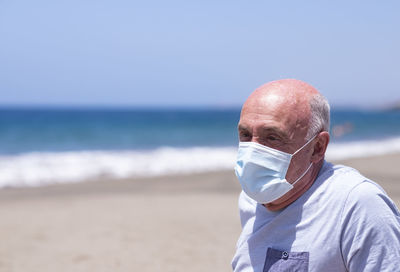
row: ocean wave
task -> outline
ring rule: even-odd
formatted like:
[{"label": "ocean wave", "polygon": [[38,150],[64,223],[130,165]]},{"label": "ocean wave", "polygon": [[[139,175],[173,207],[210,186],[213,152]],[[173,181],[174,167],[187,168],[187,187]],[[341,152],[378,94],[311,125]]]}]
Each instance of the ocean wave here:
[{"label": "ocean wave", "polygon": [[[237,147],[209,147],[175,148],[164,147],[153,150],[145,151],[91,151],[69,152],[36,152],[17,155],[0,155],[0,188],[9,187],[32,187],[58,183],[79,182],[85,180],[94,180],[98,178],[114,178],[147,177],[174,174],[183,174],[233,169],[235,164]],[[327,160],[337,160],[351,158],[386,154],[394,152],[400,152],[400,137],[378,141],[364,141],[341,143],[333,143],[328,147]]]},{"label": "ocean wave", "polygon": [[70,152],[40,152],[9,156],[0,156],[0,188],[9,187],[29,187],[46,185],[56,183],[78,182],[84,180],[99,178],[118,178],[155,176],[173,174],[180,174],[213,171],[224,169],[233,169],[236,153],[236,148],[169,148],[165,147],[149,151],[92,151]]},{"label": "ocean wave", "polygon": [[333,143],[329,144],[326,155],[327,160],[337,160],[353,158],[362,157],[374,156],[387,154],[400,152],[400,137],[395,137],[397,138],[393,138],[378,140],[369,140],[348,142],[338,143]]}]

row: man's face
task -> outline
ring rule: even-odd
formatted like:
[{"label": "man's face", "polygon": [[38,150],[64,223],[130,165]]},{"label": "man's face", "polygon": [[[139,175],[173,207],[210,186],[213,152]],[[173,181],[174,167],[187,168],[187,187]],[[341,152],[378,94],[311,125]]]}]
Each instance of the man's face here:
[{"label": "man's face", "polygon": [[[292,154],[300,148],[307,142],[306,137],[308,131],[309,117],[309,105],[305,97],[299,97],[278,91],[270,91],[268,92],[256,92],[252,94],[243,106],[238,127],[239,137],[240,141],[244,142],[249,141],[254,142],[288,153]],[[310,164],[312,152],[312,144],[308,145],[293,157],[286,175],[287,182],[291,183],[301,176]],[[278,203],[284,201],[292,196],[297,192],[296,187],[301,187],[301,182],[295,184],[295,188],[274,202]],[[307,174],[304,178],[306,180]]]}]

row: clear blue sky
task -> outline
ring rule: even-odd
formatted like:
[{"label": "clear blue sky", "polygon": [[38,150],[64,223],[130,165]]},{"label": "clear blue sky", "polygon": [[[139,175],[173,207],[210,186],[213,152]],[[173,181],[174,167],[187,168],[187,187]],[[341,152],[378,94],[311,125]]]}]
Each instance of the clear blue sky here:
[{"label": "clear blue sky", "polygon": [[222,107],[239,106],[253,89],[268,81],[281,78],[297,78],[307,81],[319,89],[333,105],[344,106],[376,107],[400,99],[400,1],[270,1],[266,0],[246,1],[158,1],[42,0],[0,0],[0,105],[48,105],[173,106],[205,106]]}]

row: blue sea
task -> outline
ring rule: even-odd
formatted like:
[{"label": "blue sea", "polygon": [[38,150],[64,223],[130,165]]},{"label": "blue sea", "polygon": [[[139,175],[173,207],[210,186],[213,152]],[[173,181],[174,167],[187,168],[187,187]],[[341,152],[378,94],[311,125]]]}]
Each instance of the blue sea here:
[{"label": "blue sea", "polygon": [[[226,109],[222,110],[208,109],[131,109],[23,108],[1,108],[0,113],[0,188],[6,187],[37,186],[65,182],[78,182],[91,179],[141,177],[233,169],[237,150],[237,135],[236,128],[241,109]],[[331,113],[331,141],[326,158],[332,160],[400,152],[400,111],[370,111],[333,109]]]}]

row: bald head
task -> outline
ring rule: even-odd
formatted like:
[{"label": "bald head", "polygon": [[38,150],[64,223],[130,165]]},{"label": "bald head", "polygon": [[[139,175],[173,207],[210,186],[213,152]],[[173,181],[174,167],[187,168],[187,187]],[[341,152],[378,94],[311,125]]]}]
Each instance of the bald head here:
[{"label": "bald head", "polygon": [[291,94],[296,95],[294,94],[303,95],[311,95],[320,93],[314,88],[314,87],[307,83],[303,81],[295,79],[284,79],[280,80],[272,81],[263,85],[256,89],[254,93],[272,91],[285,92],[290,95]]},{"label": "bald head", "polygon": [[265,84],[256,89],[249,97],[243,106],[242,113],[255,112],[253,111],[264,112],[270,114],[274,114],[284,122],[292,122],[293,129],[302,133],[305,132],[304,137],[309,138],[322,130],[328,131],[329,127],[329,105],[325,99],[314,87],[307,83],[296,79],[283,79],[281,80],[273,81]]}]

